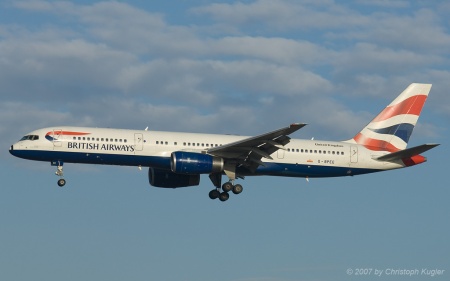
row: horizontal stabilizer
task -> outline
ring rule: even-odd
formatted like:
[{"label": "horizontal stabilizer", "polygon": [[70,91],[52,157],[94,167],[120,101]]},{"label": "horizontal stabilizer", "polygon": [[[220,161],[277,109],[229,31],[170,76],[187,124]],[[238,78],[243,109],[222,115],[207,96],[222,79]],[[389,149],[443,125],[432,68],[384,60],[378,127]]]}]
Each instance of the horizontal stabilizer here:
[{"label": "horizontal stabilizer", "polygon": [[412,157],[429,150],[439,145],[440,144],[424,144],[422,145],[402,150],[392,153],[376,158],[376,160],[383,161],[394,161]]}]

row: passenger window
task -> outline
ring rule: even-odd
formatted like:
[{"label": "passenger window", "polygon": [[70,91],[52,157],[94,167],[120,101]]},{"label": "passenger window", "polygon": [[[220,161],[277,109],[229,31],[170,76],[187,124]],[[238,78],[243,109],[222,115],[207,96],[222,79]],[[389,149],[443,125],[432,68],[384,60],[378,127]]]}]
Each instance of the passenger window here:
[{"label": "passenger window", "polygon": [[166,140],[165,145],[168,145],[168,142]]},{"label": "passenger window", "polygon": [[73,140],[76,140],[76,137],[73,137]]},{"label": "passenger window", "polygon": [[159,144],[159,141],[156,141],[156,144]]}]

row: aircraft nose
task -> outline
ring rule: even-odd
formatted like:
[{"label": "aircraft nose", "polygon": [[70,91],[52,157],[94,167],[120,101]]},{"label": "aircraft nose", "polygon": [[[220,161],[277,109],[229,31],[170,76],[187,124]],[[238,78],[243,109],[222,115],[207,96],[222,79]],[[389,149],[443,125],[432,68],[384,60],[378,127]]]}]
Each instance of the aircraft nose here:
[{"label": "aircraft nose", "polygon": [[14,150],[14,145],[11,145],[9,151],[12,155],[15,155]]}]

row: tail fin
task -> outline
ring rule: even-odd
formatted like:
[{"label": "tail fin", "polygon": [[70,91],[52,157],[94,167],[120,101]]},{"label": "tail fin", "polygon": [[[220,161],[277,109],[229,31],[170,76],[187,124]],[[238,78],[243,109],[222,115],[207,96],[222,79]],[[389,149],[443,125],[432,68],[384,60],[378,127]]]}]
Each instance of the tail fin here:
[{"label": "tail fin", "polygon": [[403,92],[382,111],[360,132],[348,142],[360,144],[371,150],[394,152],[405,149],[414,128],[417,122],[432,85],[430,84],[423,84],[413,83],[406,88]]}]

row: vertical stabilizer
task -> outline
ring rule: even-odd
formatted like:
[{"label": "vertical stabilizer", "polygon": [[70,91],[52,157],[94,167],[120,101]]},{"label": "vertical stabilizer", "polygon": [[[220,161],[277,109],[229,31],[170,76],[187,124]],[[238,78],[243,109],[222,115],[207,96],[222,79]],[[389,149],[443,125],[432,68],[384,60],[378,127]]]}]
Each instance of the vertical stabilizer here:
[{"label": "vertical stabilizer", "polygon": [[347,142],[361,144],[371,150],[384,151],[388,151],[393,152],[405,149],[414,128],[417,122],[432,85],[428,84],[413,83],[406,88],[403,92],[382,111],[360,132],[352,139]]}]

